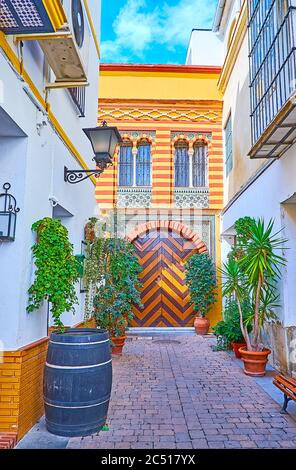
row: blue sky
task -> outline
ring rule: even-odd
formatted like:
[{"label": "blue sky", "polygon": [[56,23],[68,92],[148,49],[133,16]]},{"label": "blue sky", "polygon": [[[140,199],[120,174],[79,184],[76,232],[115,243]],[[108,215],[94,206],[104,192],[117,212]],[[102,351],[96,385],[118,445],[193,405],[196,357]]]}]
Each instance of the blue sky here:
[{"label": "blue sky", "polygon": [[102,0],[101,59],[103,63],[133,63],[184,64],[190,35],[192,28],[211,28],[217,0]]}]

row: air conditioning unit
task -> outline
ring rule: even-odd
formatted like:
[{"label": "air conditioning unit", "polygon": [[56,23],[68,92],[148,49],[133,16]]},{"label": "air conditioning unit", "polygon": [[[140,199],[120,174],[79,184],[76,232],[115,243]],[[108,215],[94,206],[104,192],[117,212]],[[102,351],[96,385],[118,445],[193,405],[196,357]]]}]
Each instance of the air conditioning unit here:
[{"label": "air conditioning unit", "polygon": [[66,22],[61,29],[54,34],[46,37],[40,38],[39,43],[55,76],[55,81],[53,86],[80,86],[87,85],[87,73],[88,69],[90,40],[91,32],[87,16],[82,0],[63,0],[63,6],[66,18]]},{"label": "air conditioning unit", "polygon": [[81,0],[64,0],[63,5],[68,21],[69,27],[79,51],[86,72],[88,71],[89,55],[90,42],[91,36],[91,30],[88,21],[87,13],[86,13],[83,1]]}]

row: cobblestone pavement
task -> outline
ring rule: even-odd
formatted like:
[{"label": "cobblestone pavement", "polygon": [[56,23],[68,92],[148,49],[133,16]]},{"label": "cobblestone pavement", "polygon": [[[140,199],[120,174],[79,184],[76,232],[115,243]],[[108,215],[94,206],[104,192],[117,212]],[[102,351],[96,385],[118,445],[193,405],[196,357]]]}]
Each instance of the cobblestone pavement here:
[{"label": "cobblestone pavement", "polygon": [[135,337],[128,340],[121,357],[113,357],[113,390],[108,419],[109,431],[105,431],[91,437],[70,439],[66,448],[147,449],[254,448],[296,448],[296,423],[291,417],[280,415],[280,406],[258,385],[254,379],[245,375],[240,367],[224,352],[216,352],[211,349],[212,339],[195,336],[174,336],[170,345],[166,336],[163,343],[158,342],[160,338]]}]

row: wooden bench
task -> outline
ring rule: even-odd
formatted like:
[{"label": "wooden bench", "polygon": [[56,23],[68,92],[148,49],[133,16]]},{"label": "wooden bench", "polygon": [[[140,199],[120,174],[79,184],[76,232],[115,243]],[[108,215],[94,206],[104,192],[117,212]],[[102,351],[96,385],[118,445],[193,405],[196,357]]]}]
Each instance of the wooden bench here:
[{"label": "wooden bench", "polygon": [[282,408],[281,413],[287,413],[287,408],[288,402],[292,400],[296,402],[296,379],[290,378],[291,377],[286,377],[280,374],[280,375],[275,376],[274,381],[273,379],[273,384],[278,388],[284,393],[284,403]]}]

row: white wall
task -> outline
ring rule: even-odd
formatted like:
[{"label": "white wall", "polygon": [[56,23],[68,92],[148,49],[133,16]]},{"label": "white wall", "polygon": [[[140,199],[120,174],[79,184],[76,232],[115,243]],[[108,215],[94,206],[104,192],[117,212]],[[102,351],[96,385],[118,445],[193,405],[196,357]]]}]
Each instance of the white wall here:
[{"label": "white wall", "polygon": [[231,229],[238,218],[246,216],[251,216],[256,218],[263,217],[266,222],[271,219],[274,219],[274,231],[283,229],[282,236],[290,239],[286,247],[292,246],[292,250],[284,250],[283,255],[287,257],[288,261],[288,265],[283,271],[283,276],[282,280],[279,284],[279,288],[281,295],[281,318],[285,327],[295,325],[296,321],[295,294],[296,262],[294,245],[296,224],[294,219],[295,213],[287,212],[287,204],[284,203],[296,193],[296,183],[295,179],[296,167],[296,162],[295,158],[296,150],[296,144],[286,152],[284,156],[277,160],[250,186],[239,197],[226,211],[222,217],[222,233]]},{"label": "white wall", "polygon": [[[49,197],[54,196],[62,207],[74,215],[62,221],[69,231],[70,240],[74,245],[74,254],[80,253],[83,236],[83,228],[87,218],[95,214],[97,209],[94,196],[94,186],[90,180],[74,185],[64,182],[63,176],[64,166],[73,169],[80,169],[79,165],[64,143],[54,130],[47,116],[39,112],[37,107],[24,91],[26,84],[13,70],[4,56],[0,54],[0,67],[3,86],[3,99],[0,105],[22,131],[26,137],[0,137],[0,190],[6,181],[11,183],[11,192],[16,198],[20,211],[17,218],[16,238],[14,242],[0,243],[0,340],[3,341],[5,350],[13,350],[44,337],[47,333],[47,303],[39,310],[27,315],[26,309],[28,298],[27,291],[34,278],[34,269],[30,247],[34,244],[34,235],[31,230],[32,223],[43,217],[52,217],[53,210]],[[88,80],[90,84],[86,92],[86,118],[79,118],[67,90],[55,90],[50,92],[49,100],[52,111],[68,136],[89,166],[93,167],[91,146],[81,128],[96,126],[97,120],[98,76],[98,60],[94,42],[91,37],[89,52]],[[44,63],[42,53],[37,43],[26,43],[24,47],[24,66],[42,95],[44,86]],[[83,320],[83,307],[84,295],[80,293],[78,284],[77,291],[80,302],[74,313],[65,313],[62,319],[66,325],[73,325]],[[90,0],[89,4],[93,17],[93,21],[99,37],[100,1]],[[36,124],[44,122],[40,130]],[[16,126],[11,126],[13,135]],[[0,115],[0,136],[1,132],[1,113]]]},{"label": "white wall", "polygon": [[210,30],[192,30],[189,44],[188,49],[186,61],[186,65],[193,65],[218,66],[222,65],[223,61],[223,45],[221,41],[217,35]]}]

